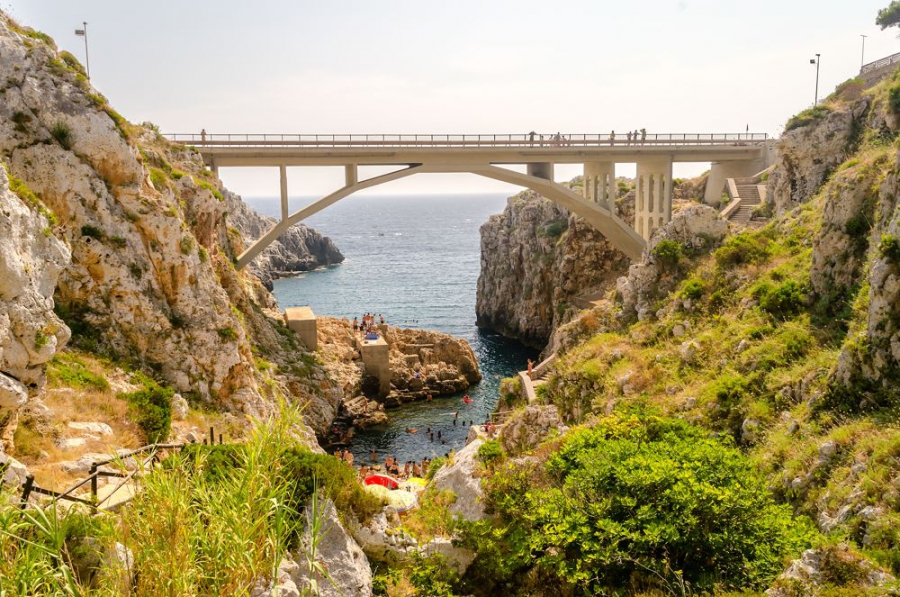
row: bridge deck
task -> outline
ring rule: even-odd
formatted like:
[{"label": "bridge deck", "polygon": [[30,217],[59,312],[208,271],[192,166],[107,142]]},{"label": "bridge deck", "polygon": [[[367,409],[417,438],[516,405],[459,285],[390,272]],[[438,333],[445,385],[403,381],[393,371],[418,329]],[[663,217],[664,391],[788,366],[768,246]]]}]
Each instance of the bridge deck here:
[{"label": "bridge deck", "polygon": [[220,166],[256,166],[277,165],[296,166],[364,164],[379,165],[436,163],[445,164],[464,164],[474,162],[500,164],[519,164],[532,162],[581,163],[591,160],[625,162],[665,157],[677,162],[693,162],[745,160],[759,158],[769,137],[765,134],[653,134],[641,140],[608,135],[584,135],[536,136],[532,139],[529,135],[303,135],[229,134],[225,135],[175,134],[168,136],[170,140],[195,146],[208,161]]}]

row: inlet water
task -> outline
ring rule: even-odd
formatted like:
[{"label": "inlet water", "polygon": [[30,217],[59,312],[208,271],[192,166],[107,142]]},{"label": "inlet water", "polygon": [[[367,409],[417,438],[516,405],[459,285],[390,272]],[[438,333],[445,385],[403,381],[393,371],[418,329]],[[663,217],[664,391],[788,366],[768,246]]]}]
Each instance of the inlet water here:
[{"label": "inlet water", "polygon": [[[481,423],[497,404],[499,381],[524,368],[528,358],[536,358],[538,352],[475,326],[476,286],[480,268],[480,225],[505,207],[506,195],[499,194],[448,196],[355,196],[342,201],[310,218],[306,223],[333,239],[347,259],[343,264],[276,281],[273,292],[281,308],[310,305],[317,315],[352,318],[367,312],[383,315],[388,323],[404,327],[432,329],[466,339],[473,346],[484,380],[467,391],[474,402],[466,406],[461,395],[433,399],[432,403],[417,402],[386,410],[390,420],[387,426],[358,431],[351,447],[357,463],[368,462],[371,449],[376,451],[381,462],[388,453],[402,462],[436,457],[463,446],[470,421]],[[247,199],[259,213],[276,216],[280,208],[276,198]],[[433,442],[427,433],[429,428],[436,432]],[[407,429],[418,429],[418,434],[407,433]]]}]

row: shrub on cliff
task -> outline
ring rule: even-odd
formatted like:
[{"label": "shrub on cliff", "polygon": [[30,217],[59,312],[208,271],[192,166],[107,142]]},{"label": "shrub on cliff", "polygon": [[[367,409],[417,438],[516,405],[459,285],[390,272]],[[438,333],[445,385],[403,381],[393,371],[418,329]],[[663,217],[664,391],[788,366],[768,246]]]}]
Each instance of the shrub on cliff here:
[{"label": "shrub on cliff", "polygon": [[150,444],[164,442],[169,434],[171,426],[173,389],[160,386],[153,381],[147,380],[145,389],[129,393],[120,394],[119,397],[127,401],[134,420],[143,431]]},{"label": "shrub on cliff", "polygon": [[603,593],[629,586],[646,591],[678,586],[692,592],[764,587],[781,571],[784,556],[798,554],[809,542],[812,526],[804,519],[794,519],[789,508],[774,504],[763,479],[737,449],[680,420],[655,417],[611,416],[603,418],[595,427],[573,432],[543,466],[524,463],[497,473],[487,483],[487,502],[500,516],[500,526],[489,531],[504,544],[490,539],[484,524],[471,526],[468,541],[480,551],[476,570],[506,571],[512,579],[533,562],[538,574],[547,574],[585,594]]}]

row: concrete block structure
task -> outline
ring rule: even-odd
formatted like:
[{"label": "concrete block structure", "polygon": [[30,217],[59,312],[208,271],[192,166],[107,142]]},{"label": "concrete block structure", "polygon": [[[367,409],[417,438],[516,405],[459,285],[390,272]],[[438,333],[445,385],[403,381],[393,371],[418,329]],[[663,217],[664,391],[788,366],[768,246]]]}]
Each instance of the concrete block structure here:
[{"label": "concrete block structure", "polygon": [[635,183],[635,230],[645,241],[649,240],[655,230],[663,226],[671,220],[673,191],[672,174],[672,159],[667,159],[637,161],[637,171]]},{"label": "concrete block structure", "polygon": [[318,347],[317,336],[317,320],[311,308],[307,306],[302,307],[288,308],[285,311],[285,321],[288,328],[297,333],[308,350],[312,351],[316,351]]},{"label": "concrete block structure", "polygon": [[377,378],[379,382],[379,395],[383,397],[388,395],[390,391],[390,384],[391,374],[389,354],[389,344],[380,336],[374,340],[361,339],[359,344],[361,357],[365,366],[367,375],[369,375]]}]

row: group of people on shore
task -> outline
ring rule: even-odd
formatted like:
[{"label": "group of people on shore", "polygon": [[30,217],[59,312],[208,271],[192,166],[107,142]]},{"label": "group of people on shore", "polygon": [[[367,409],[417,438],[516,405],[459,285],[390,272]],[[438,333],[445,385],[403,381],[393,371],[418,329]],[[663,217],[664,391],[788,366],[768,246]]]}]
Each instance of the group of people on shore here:
[{"label": "group of people on shore", "polygon": [[414,477],[424,477],[432,460],[426,457],[420,461],[406,461],[401,468],[401,463],[391,455],[386,456],[383,467],[377,463],[379,462],[377,453],[373,450],[370,454],[370,459],[374,464],[361,466],[359,470],[359,477],[362,481],[370,474],[382,471],[398,479],[406,479]]},{"label": "group of people on shore", "polygon": [[354,317],[352,324],[354,332],[368,333],[376,328],[376,325],[385,325],[385,320],[382,314],[377,315],[378,324],[376,324],[376,315],[372,313],[365,313],[362,317],[361,322],[359,318]]}]

